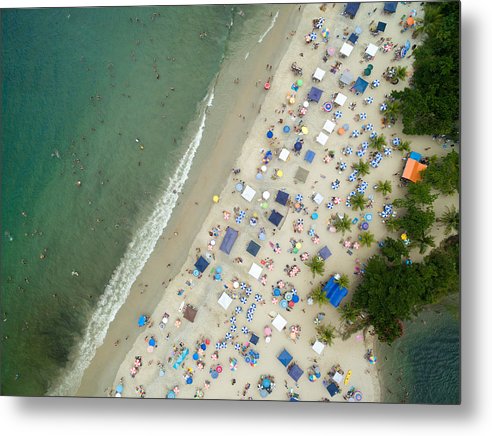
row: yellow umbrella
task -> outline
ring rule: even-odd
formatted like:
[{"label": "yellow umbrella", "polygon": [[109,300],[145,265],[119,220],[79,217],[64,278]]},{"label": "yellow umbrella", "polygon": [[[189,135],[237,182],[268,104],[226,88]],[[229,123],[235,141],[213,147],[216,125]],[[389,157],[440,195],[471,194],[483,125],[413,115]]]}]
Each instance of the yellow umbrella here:
[{"label": "yellow umbrella", "polygon": [[401,239],[403,240],[407,240],[407,236],[406,233],[404,233],[401,235]]},{"label": "yellow umbrella", "polygon": [[299,242],[297,242],[295,246],[298,250],[299,249],[302,247],[302,244]]},{"label": "yellow umbrella", "polygon": [[219,197],[218,195],[214,195],[213,197],[213,201],[214,203],[218,203],[219,201]]},{"label": "yellow umbrella", "polygon": [[277,172],[277,176],[280,177],[284,176],[283,175],[283,171],[282,170],[278,170]]},{"label": "yellow umbrella", "polygon": [[307,134],[308,132],[308,128],[304,126],[303,126],[301,130],[303,134]]},{"label": "yellow umbrella", "polygon": [[294,104],[296,100],[294,100],[296,99],[292,97],[289,99],[289,102],[290,104]]}]

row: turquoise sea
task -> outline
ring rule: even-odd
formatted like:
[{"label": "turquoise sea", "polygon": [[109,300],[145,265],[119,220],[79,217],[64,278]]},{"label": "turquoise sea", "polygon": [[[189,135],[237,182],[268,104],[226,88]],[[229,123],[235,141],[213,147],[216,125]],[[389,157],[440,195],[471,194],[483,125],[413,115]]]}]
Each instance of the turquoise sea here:
[{"label": "turquoise sea", "polygon": [[244,15],[233,6],[91,8],[2,10],[1,70],[2,75],[1,188],[1,392],[5,395],[41,395],[47,392],[52,380],[67,363],[71,348],[83,339],[82,334],[104,291],[109,295],[100,317],[111,315],[111,306],[132,283],[135,272],[143,262],[138,251],[149,251],[153,245],[151,240],[169,218],[201,137],[204,109],[213,99],[212,87],[224,57],[234,53],[235,46],[257,38],[271,23],[269,6],[242,6]]}]

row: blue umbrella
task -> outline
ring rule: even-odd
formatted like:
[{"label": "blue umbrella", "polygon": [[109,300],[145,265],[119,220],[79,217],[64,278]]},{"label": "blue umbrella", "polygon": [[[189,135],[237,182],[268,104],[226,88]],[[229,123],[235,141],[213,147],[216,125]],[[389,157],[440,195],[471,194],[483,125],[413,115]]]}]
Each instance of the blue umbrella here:
[{"label": "blue umbrella", "polygon": [[255,301],[259,302],[262,301],[263,298],[261,294],[255,294]]},{"label": "blue umbrella", "polygon": [[240,192],[243,190],[243,185],[242,183],[238,183],[235,185],[235,189]]},{"label": "blue umbrella", "polygon": [[345,203],[347,207],[350,207],[351,205],[350,200],[348,197],[346,200],[346,203]]},{"label": "blue umbrella", "polygon": [[372,125],[374,124],[369,123],[365,126],[365,130],[368,131],[372,131],[374,126]]},{"label": "blue umbrella", "polygon": [[252,309],[256,309],[257,305],[254,303],[252,303],[251,306]]},{"label": "blue umbrella", "polygon": [[408,51],[409,50],[404,47],[403,46],[400,52],[401,59],[402,57],[403,59],[406,55]]},{"label": "blue umbrella", "polygon": [[234,349],[237,350],[238,350],[242,347],[241,346],[239,343],[235,343],[234,345]]},{"label": "blue umbrella", "polygon": [[380,81],[377,79],[372,82],[372,87],[378,87],[380,85]]},{"label": "blue umbrella", "polygon": [[401,141],[399,137],[397,137],[393,138],[393,142],[392,140],[393,145],[397,146],[400,145]]},{"label": "blue umbrella", "polygon": [[233,324],[236,323],[236,317],[234,316],[232,316],[229,321]]},{"label": "blue umbrella", "polygon": [[317,220],[318,219],[318,215],[317,213],[313,213],[311,216],[311,217],[313,220]]},{"label": "blue umbrella", "polygon": [[369,225],[365,220],[361,225],[362,230],[368,230],[369,226]]},{"label": "blue umbrella", "polygon": [[216,370],[212,370],[214,371],[210,371],[212,372],[210,373],[212,378],[215,379],[217,379],[219,374]]},{"label": "blue umbrella", "polygon": [[240,284],[240,288],[241,290],[245,290],[247,286],[248,285],[244,282],[241,282]]},{"label": "blue umbrella", "polygon": [[365,98],[365,102],[368,104],[372,104],[374,100],[373,97],[368,96],[368,97]]},{"label": "blue umbrella", "polygon": [[342,117],[343,113],[341,111],[337,110],[334,115],[335,115],[335,118],[338,119]]},{"label": "blue umbrella", "polygon": [[281,292],[279,288],[274,288],[273,294],[275,295],[273,296],[280,296],[281,294]]},{"label": "blue umbrella", "polygon": [[317,36],[315,32],[312,32],[309,34],[309,38],[312,40],[316,40],[317,38]]},{"label": "blue umbrella", "polygon": [[225,337],[226,340],[228,340],[232,339],[232,334],[230,332],[226,332]]},{"label": "blue umbrella", "polygon": [[358,157],[363,157],[365,155],[366,151],[362,149],[360,151],[359,149],[356,153]]},{"label": "blue umbrella", "polygon": [[295,198],[296,202],[301,202],[303,200],[303,196],[301,194],[297,194]]},{"label": "blue umbrella", "polygon": [[250,287],[248,287],[245,292],[247,296],[250,296],[252,293],[252,288]]},{"label": "blue umbrella", "polygon": [[138,325],[139,327],[143,327],[146,324],[147,318],[145,315],[141,315],[138,320]]},{"label": "blue umbrella", "polygon": [[345,154],[350,155],[351,155],[353,151],[351,147],[346,147],[345,150]]},{"label": "blue umbrella", "polygon": [[284,308],[288,307],[288,302],[286,300],[282,300],[280,301],[280,305],[283,309]]},{"label": "blue umbrella", "polygon": [[116,387],[116,392],[118,393],[122,393],[124,388],[122,384],[118,384]]},{"label": "blue umbrella", "polygon": [[193,381],[192,377],[188,377],[186,380],[186,384],[192,384],[193,382]]},{"label": "blue umbrella", "polygon": [[332,202],[328,202],[326,206],[327,206],[328,209],[333,209],[334,205]]},{"label": "blue umbrella", "polygon": [[235,309],[235,313],[238,314],[242,312],[242,308],[241,306],[237,306]]},{"label": "blue umbrella", "polygon": [[294,144],[294,150],[296,151],[300,151],[302,148],[302,143],[298,141]]},{"label": "blue umbrella", "polygon": [[289,133],[290,131],[290,127],[286,125],[283,127],[283,132],[285,133]]},{"label": "blue umbrella", "polygon": [[215,274],[215,277],[214,275],[215,280],[220,280],[221,279],[221,275],[219,274]]},{"label": "blue umbrella", "polygon": [[380,106],[380,111],[384,111],[388,108],[387,107],[386,103],[382,103]]},{"label": "blue umbrella", "polygon": [[169,399],[173,399],[177,397],[176,396],[174,392],[175,391],[170,390],[172,391],[169,391],[166,397]]},{"label": "blue umbrella", "polygon": [[273,137],[273,132],[271,131],[267,131],[267,135],[266,133],[267,138],[269,138],[269,139]]},{"label": "blue umbrella", "polygon": [[[240,301],[242,304],[246,304],[247,300],[247,299],[246,297],[242,297],[241,296]],[[238,313],[237,311],[237,307],[236,309],[236,313]]]},{"label": "blue umbrella", "polygon": [[359,130],[355,129],[354,131],[353,129],[352,136],[354,137],[358,137],[360,134]]},{"label": "blue umbrella", "polygon": [[198,353],[194,353],[192,357],[195,361],[199,359],[199,357]]},{"label": "blue umbrella", "polygon": [[361,144],[361,148],[364,150],[367,150],[369,145],[370,144],[366,141],[365,141]]},{"label": "blue umbrella", "polygon": [[249,329],[245,326],[244,325],[241,329],[242,333],[247,334],[249,333]]},{"label": "blue umbrella", "polygon": [[371,131],[370,138],[372,139],[376,138],[378,134],[376,133],[378,132],[373,131],[372,133]]},{"label": "blue umbrella", "polygon": [[345,131],[349,130],[349,124],[345,123],[342,127]]},{"label": "blue umbrella", "polygon": [[204,343],[203,342],[200,346],[201,349],[205,351],[207,348],[206,344]]},{"label": "blue umbrella", "polygon": [[221,266],[217,266],[215,270],[216,272],[220,274],[221,272],[222,274],[222,268]]},{"label": "blue umbrella", "polygon": [[157,344],[156,343],[155,339],[151,338],[150,339],[148,343],[148,345],[153,347]]},{"label": "blue umbrella", "polygon": [[340,170],[344,171],[342,170],[345,170],[347,168],[347,164],[346,162],[342,162],[340,165],[339,169],[340,167]]},{"label": "blue umbrella", "polygon": [[365,220],[369,222],[373,221],[372,220],[372,213],[366,213],[364,217]]},{"label": "blue umbrella", "polygon": [[262,384],[264,388],[269,388],[271,386],[271,382],[270,379],[267,378],[263,379],[263,380]]},{"label": "blue umbrella", "polygon": [[230,327],[230,331],[234,333],[235,331],[236,333],[237,328],[236,324],[232,324]]},{"label": "blue umbrella", "polygon": [[266,398],[268,395],[268,393],[266,389],[261,389],[260,391],[260,395],[262,398]]},{"label": "blue umbrella", "polygon": [[339,185],[334,182],[332,182],[331,187],[334,191],[335,190],[338,189]]},{"label": "blue umbrella", "polygon": [[292,300],[294,303],[298,303],[300,300],[299,296],[296,294],[294,294],[292,298]]},{"label": "blue umbrella", "polygon": [[363,112],[365,113],[360,113],[359,117],[360,117],[361,120],[363,120],[367,119],[367,113]]}]

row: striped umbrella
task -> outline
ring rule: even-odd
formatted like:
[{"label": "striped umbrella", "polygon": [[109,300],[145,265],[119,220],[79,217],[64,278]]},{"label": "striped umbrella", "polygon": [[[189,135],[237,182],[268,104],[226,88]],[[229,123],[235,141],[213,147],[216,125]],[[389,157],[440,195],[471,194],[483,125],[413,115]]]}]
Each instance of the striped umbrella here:
[{"label": "striped umbrella", "polygon": [[231,324],[237,323],[236,322],[236,317],[234,316],[232,316],[229,320]]},{"label": "striped umbrella", "polygon": [[332,202],[328,202],[326,205],[328,209],[333,209],[334,205]]},{"label": "striped umbrella", "polygon": [[309,35],[309,38],[313,41],[317,39],[317,34],[315,32],[311,32]]},{"label": "striped umbrella", "polygon": [[365,130],[368,131],[372,131],[374,126],[373,125],[372,123],[369,123],[365,125]]},{"label": "striped umbrella", "polygon": [[400,145],[401,141],[402,140],[398,137],[393,138],[393,142],[392,140],[393,145],[397,146]]},{"label": "striped umbrella", "polygon": [[250,296],[252,293],[252,288],[250,287],[248,287],[245,292],[247,296]]},{"label": "striped umbrella", "polygon": [[365,189],[367,189],[368,185],[368,182],[364,181],[362,181],[361,186]]},{"label": "striped umbrella", "polygon": [[242,346],[238,343],[235,343],[234,345],[234,349],[237,351],[239,351],[241,347]]},{"label": "striped umbrella", "polygon": [[239,224],[243,221],[242,220],[239,216],[237,217],[236,217],[235,221],[238,225]]},{"label": "striped umbrella", "polygon": [[362,143],[361,146],[362,150],[367,150],[369,146],[369,143],[366,141]]},{"label": "striped umbrella", "polygon": [[237,314],[241,313],[243,309],[242,308],[241,306],[237,306],[235,309],[235,313]]},{"label": "striped umbrella", "polygon": [[361,187],[363,186],[359,186],[357,189],[358,194],[359,193],[362,193],[363,194],[365,190],[363,190],[365,189]]},{"label": "striped umbrella", "polygon": [[378,163],[374,160],[373,161],[372,160],[370,164],[373,168],[377,168],[378,167]]},{"label": "striped umbrella", "polygon": [[255,301],[259,302],[262,301],[263,298],[261,294],[255,294]]},{"label": "striped umbrella", "polygon": [[351,155],[353,151],[351,147],[346,147],[345,150],[345,154],[347,155]]},{"label": "striped umbrella", "polygon": [[337,119],[340,119],[342,117],[343,113],[339,110],[337,110],[334,115],[335,115],[336,120]]},{"label": "striped umbrella", "polygon": [[339,186],[340,185],[334,182],[332,182],[331,187],[333,190],[339,189],[338,188]]},{"label": "striped umbrella", "polygon": [[[241,296],[240,301],[242,304],[246,304],[247,300],[247,299],[246,297],[242,297]],[[237,312],[237,307],[236,310]],[[239,305],[238,307],[240,307]]]},{"label": "striped umbrella", "polygon": [[385,111],[387,109],[387,105],[386,103],[382,103],[380,106],[380,111]]},{"label": "striped umbrella", "polygon": [[383,157],[381,153],[379,152],[378,151],[375,155],[375,159],[380,161],[382,158]]},{"label": "striped umbrella", "polygon": [[360,120],[364,120],[367,119],[367,113],[363,112],[365,113],[360,113],[359,118],[360,116]]},{"label": "striped umbrella", "polygon": [[225,341],[220,344],[220,349],[224,349],[227,348],[227,344]]},{"label": "striped umbrella", "polygon": [[247,286],[245,282],[241,282],[240,284],[240,288],[241,290],[245,290]]},{"label": "striped umbrella", "polygon": [[253,304],[252,302],[251,307],[254,311],[255,310],[257,306],[254,302]]},{"label": "striped umbrella", "polygon": [[341,163],[339,168],[343,171],[347,169],[347,163],[345,162],[343,162]]},{"label": "striped umbrella", "polygon": [[362,149],[360,150],[358,150],[356,154],[357,154],[358,157],[363,157],[365,155],[366,151]]},{"label": "striped umbrella", "polygon": [[356,179],[356,175],[355,175],[352,173],[348,178],[348,179],[350,182],[354,182]]},{"label": "striped umbrella", "polygon": [[322,27],[325,21],[325,18],[321,17],[320,17],[316,20],[315,27],[319,29],[320,28]]},{"label": "striped umbrella", "polygon": [[348,198],[352,197],[356,195],[356,191],[351,191],[349,195],[348,194]]},{"label": "striped umbrella", "polygon": [[244,325],[241,329],[241,332],[245,334],[248,334],[249,333],[249,329],[245,326]]},{"label": "striped umbrella", "polygon": [[296,202],[301,202],[303,200],[303,196],[301,194],[297,194],[295,198]]},{"label": "striped umbrella", "polygon": [[378,134],[376,133],[378,132],[373,131],[372,133],[371,131],[370,138],[371,139],[372,139],[376,138]]},{"label": "striped umbrella", "polygon": [[372,104],[374,100],[373,97],[368,96],[368,97],[365,98],[365,102],[368,104]]},{"label": "striped umbrella", "polygon": [[348,198],[347,197],[345,205],[348,207],[351,207],[350,199]]},{"label": "striped umbrella", "polygon": [[220,341],[219,343],[218,341],[215,345],[215,346],[217,350],[220,349],[221,345]]},{"label": "striped umbrella", "polygon": [[354,131],[353,129],[352,136],[353,137],[358,137],[360,134],[359,130],[355,129]]},{"label": "striped umbrella", "polygon": [[237,331],[237,327],[236,324],[231,324],[230,329],[230,331],[234,333],[235,332]]},{"label": "striped umbrella", "polygon": [[385,148],[384,151],[384,155],[386,156],[390,156],[392,152],[393,151],[389,148]]},{"label": "striped umbrella", "polygon": [[380,85],[380,81],[377,79],[372,82],[372,87],[378,87]]},{"label": "striped umbrella", "polygon": [[232,339],[232,334],[229,332],[228,331],[225,335],[225,339],[228,340]]}]

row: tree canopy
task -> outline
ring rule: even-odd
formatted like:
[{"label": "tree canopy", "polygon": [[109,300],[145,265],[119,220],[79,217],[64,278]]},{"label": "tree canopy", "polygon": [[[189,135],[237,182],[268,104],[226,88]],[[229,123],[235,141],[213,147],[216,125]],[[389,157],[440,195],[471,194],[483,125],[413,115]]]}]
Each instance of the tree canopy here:
[{"label": "tree canopy", "polygon": [[446,195],[450,195],[456,192],[459,192],[460,176],[459,159],[459,154],[453,150],[453,151],[438,159],[433,159],[433,161],[423,173],[423,181],[431,186],[436,190]]}]

